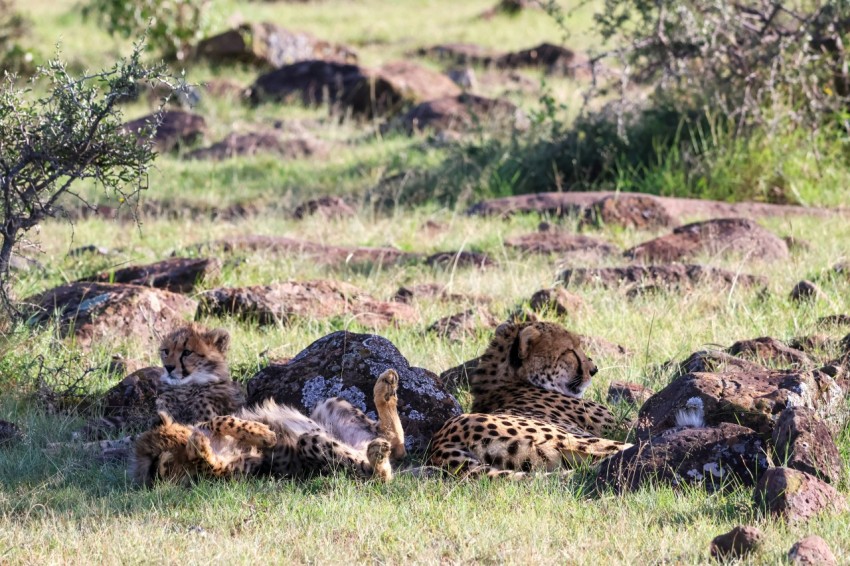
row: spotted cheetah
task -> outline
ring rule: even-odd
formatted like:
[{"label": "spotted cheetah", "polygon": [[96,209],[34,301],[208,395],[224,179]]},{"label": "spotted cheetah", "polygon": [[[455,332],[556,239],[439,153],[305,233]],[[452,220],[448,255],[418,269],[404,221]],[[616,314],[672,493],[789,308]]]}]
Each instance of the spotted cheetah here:
[{"label": "spotted cheetah", "polygon": [[251,475],[269,474],[278,477],[297,478],[344,469],[359,477],[372,477],[384,482],[392,478],[391,459],[399,459],[405,456],[404,436],[397,410],[398,373],[387,369],[376,381],[373,392],[379,420],[375,422],[345,400],[338,398],[329,399],[317,406],[309,418],[294,408],[278,404],[270,399],[255,407],[242,409],[233,416],[217,416],[207,422],[191,425],[176,423],[166,412],[160,413],[161,423],[137,438],[130,466],[130,475],[138,484],[149,486],[156,480],[186,482],[202,476],[227,478]]},{"label": "spotted cheetah", "polygon": [[511,321],[501,324],[470,379],[470,390],[473,397],[472,412],[451,419],[433,436],[429,452],[429,463],[457,473],[499,475],[519,475],[537,469],[550,471],[573,466],[582,461],[595,461],[627,448],[630,444],[601,438],[603,434],[617,428],[617,420],[604,405],[580,398],[598,369],[581,349],[578,337],[557,324],[537,321],[520,323]]}]

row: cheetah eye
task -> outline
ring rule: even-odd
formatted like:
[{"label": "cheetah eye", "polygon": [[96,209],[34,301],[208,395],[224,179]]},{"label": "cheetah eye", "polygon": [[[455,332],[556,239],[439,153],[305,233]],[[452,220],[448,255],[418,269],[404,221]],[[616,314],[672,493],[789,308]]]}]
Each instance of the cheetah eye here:
[{"label": "cheetah eye", "polygon": [[182,356],[189,356],[192,352],[189,350],[188,349],[184,349],[182,353]]},{"label": "cheetah eye", "polygon": [[167,356],[169,352],[169,350],[167,349],[161,349],[161,355],[163,356]]}]

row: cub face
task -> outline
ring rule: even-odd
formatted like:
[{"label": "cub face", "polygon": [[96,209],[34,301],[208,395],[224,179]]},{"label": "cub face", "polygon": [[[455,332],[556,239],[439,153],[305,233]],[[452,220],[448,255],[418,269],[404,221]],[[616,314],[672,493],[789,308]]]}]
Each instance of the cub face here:
[{"label": "cub face", "polygon": [[556,324],[545,322],[534,322],[521,325],[515,339],[512,344],[509,356],[510,363],[516,369],[518,377],[540,388],[576,397],[581,397],[598,370],[595,364],[582,350],[579,337]]},{"label": "cub face", "polygon": [[223,329],[207,330],[192,324],[173,331],[162,340],[160,347],[160,354],[164,370],[161,381],[170,385],[201,384],[227,380],[229,375],[226,356],[230,343],[230,337],[227,331]]},{"label": "cub face", "polygon": [[165,413],[160,413],[161,424],[142,434],[136,439],[131,462],[131,476],[137,485],[149,487],[158,479],[180,484],[185,484],[199,475],[198,463],[188,451],[189,440],[193,431],[192,427],[176,423]]}]

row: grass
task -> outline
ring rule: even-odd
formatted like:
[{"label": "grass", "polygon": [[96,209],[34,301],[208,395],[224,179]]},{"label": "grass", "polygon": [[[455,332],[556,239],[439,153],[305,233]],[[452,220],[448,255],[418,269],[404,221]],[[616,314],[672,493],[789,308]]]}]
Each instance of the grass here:
[{"label": "grass", "polygon": [[[765,548],[745,563],[780,564],[792,543],[810,533],[826,538],[841,564],[850,561],[850,517],[826,515],[804,525],[784,525],[754,513],[749,489],[713,494],[697,489],[652,488],[619,497],[590,494],[591,473],[584,471],[565,479],[539,478],[526,483],[422,479],[403,474],[386,486],[339,476],[298,482],[265,479],[231,482],[203,481],[190,490],[162,484],[148,491],[132,488],[121,465],[98,464],[71,449],[52,456],[44,452],[47,443],[66,439],[85,420],[77,414],[52,414],[36,401],[36,377],[60,385],[85,374],[86,392],[103,392],[119,379],[100,370],[114,353],[157,365],[156,345],[137,340],[104,341],[88,352],[56,336],[51,328],[8,327],[0,340],[0,418],[18,422],[27,433],[24,443],[0,451],[0,563],[409,563],[674,564],[708,563],[708,541],[740,523],[754,523],[766,532]],[[498,268],[446,270],[414,264],[378,269],[321,266],[304,257],[246,253],[223,257],[226,266],[205,288],[327,278],[349,282],[380,299],[389,299],[400,285],[433,282],[448,285],[452,292],[491,297],[490,310],[501,319],[538,289],[552,285],[562,266],[556,257],[525,256],[503,245],[505,238],[534,231],[542,218],[529,216],[500,220],[464,216],[461,203],[482,194],[510,194],[523,179],[497,165],[521,158],[531,144],[482,136],[453,147],[429,139],[379,135],[370,125],[329,118],[325,109],[264,105],[253,108],[207,97],[198,110],[209,120],[209,141],[276,121],[302,124],[333,147],[327,158],[296,161],[260,157],[213,163],[183,161],[179,155],[161,156],[143,198],[177,208],[256,203],[262,213],[249,219],[213,220],[207,217],[144,217],[141,226],[93,218],[70,225],[48,222],[32,235],[31,253],[45,268],[18,274],[14,290],[20,298],[115,266],[152,262],[211,239],[250,234],[284,235],[339,245],[391,246],[418,253],[465,249],[485,252],[500,263]],[[745,290],[719,292],[706,288],[627,299],[621,289],[575,288],[586,304],[580,311],[554,319],[581,333],[597,336],[629,348],[630,356],[590,353],[601,368],[587,396],[604,401],[609,382],[628,379],[659,390],[671,377],[658,366],[707,347],[725,347],[738,340],[768,335],[783,339],[826,331],[839,339],[848,329],[817,327],[819,316],[850,312],[850,281],[829,275],[831,266],[846,258],[850,227],[842,215],[826,219],[801,217],[766,219],[763,224],[779,235],[804,239],[812,246],[782,262],[752,264],[735,258],[701,257],[703,263],[768,276],[768,294]],[[222,23],[238,11],[248,21],[268,20],[354,46],[368,65],[402,57],[417,46],[464,40],[507,50],[560,39],[562,33],[545,14],[532,11],[515,18],[475,19],[492,1],[407,0],[396,2],[326,0],[318,3],[223,3]],[[817,160],[789,138],[764,144],[764,153],[719,155],[708,189],[764,181],[780,163],[806,203],[848,206],[842,145]],[[237,320],[208,318],[201,322],[227,328],[233,336],[231,363],[238,378],[247,378],[270,358],[292,356],[320,337],[339,329],[363,330],[354,319],[299,320],[285,326],[260,327]],[[414,302],[415,322],[381,331],[414,364],[438,373],[481,354],[490,336],[486,328],[457,343],[424,332],[430,323],[472,305],[425,299]],[[35,22],[35,36],[47,47],[61,36],[65,55],[84,66],[100,67],[127,48],[80,19],[73,1],[35,0],[20,6]],[[415,170],[425,171],[423,206],[373,207],[382,178]],[[306,198],[326,194],[344,195],[357,205],[357,216],[346,220],[290,219],[287,211]],[[589,50],[599,45],[588,25],[595,4],[589,1],[568,23],[573,31],[567,45]],[[637,189],[649,191],[676,188],[685,164],[666,162]],[[786,297],[797,280],[817,277],[828,298],[797,306]],[[548,80],[555,101],[567,105],[556,118],[568,121],[581,85],[567,79]],[[608,228],[587,231],[626,248],[659,234]],[[189,68],[190,81],[225,75],[248,85],[255,75],[250,70]],[[67,251],[90,243],[116,250],[114,255],[69,257]],[[526,111],[541,108],[537,93],[514,97]],[[846,431],[837,439],[845,463],[850,462],[850,437]],[[143,101],[125,108],[128,118],[150,111]],[[555,221],[558,229],[580,231],[575,218]],[[423,228],[429,220],[440,223],[438,231]],[[620,258],[609,258],[601,265],[620,265]],[[759,174],[748,177],[742,163]],[[87,193],[107,200],[90,186]]]}]

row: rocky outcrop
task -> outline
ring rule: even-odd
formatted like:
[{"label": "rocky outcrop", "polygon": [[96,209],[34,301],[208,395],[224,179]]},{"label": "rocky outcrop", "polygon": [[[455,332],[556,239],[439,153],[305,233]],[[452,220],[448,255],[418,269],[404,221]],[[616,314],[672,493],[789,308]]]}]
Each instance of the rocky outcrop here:
[{"label": "rocky outcrop", "polygon": [[670,431],[638,444],[603,461],[600,465],[597,486],[620,493],[635,490],[645,486],[663,484],[675,486],[697,485],[711,491],[743,485],[754,485],[759,475],[768,465],[764,443],[759,434],[752,430],[735,424],[722,423],[715,427],[707,428],[687,428]]},{"label": "rocky outcrop", "polygon": [[147,286],[179,293],[188,293],[205,280],[220,273],[222,262],[215,258],[172,258],[155,263],[139,266],[135,266],[104,272],[92,277],[81,280],[107,283],[117,283]]},{"label": "rocky outcrop", "polygon": [[183,323],[194,314],[198,303],[186,296],[158,289],[136,285],[78,282],[60,286],[24,300],[29,312],[28,324],[45,324],[55,319],[62,334],[74,336],[78,345],[88,347],[94,342],[119,338],[131,338],[150,342],[148,349],[175,326]]},{"label": "rocky outcrop", "polygon": [[462,412],[456,399],[447,392],[439,378],[428,370],[409,366],[408,362],[393,344],[380,336],[339,331],[319,339],[286,364],[273,364],[263,369],[248,381],[248,403],[258,403],[268,398],[297,407],[308,414],[322,400],[337,396],[345,399],[371,416],[376,417],[372,389],[378,376],[387,369],[396,369],[400,378],[398,407],[408,450],[412,452],[423,452],[435,432],[450,418]]},{"label": "rocky outcrop", "polygon": [[832,486],[805,472],[783,467],[767,469],[756,486],[754,495],[756,506],[775,518],[780,518],[792,522],[803,522],[824,511],[845,512],[849,509],[845,498]]},{"label": "rocky outcrop", "polygon": [[399,322],[412,322],[416,317],[415,310],[403,303],[378,301],[361,290],[347,283],[322,280],[300,282],[292,281],[273,285],[215,289],[201,294],[199,298],[198,316],[222,316],[231,315],[262,324],[287,323],[294,318],[321,319],[345,316],[363,327],[380,328]]}]

